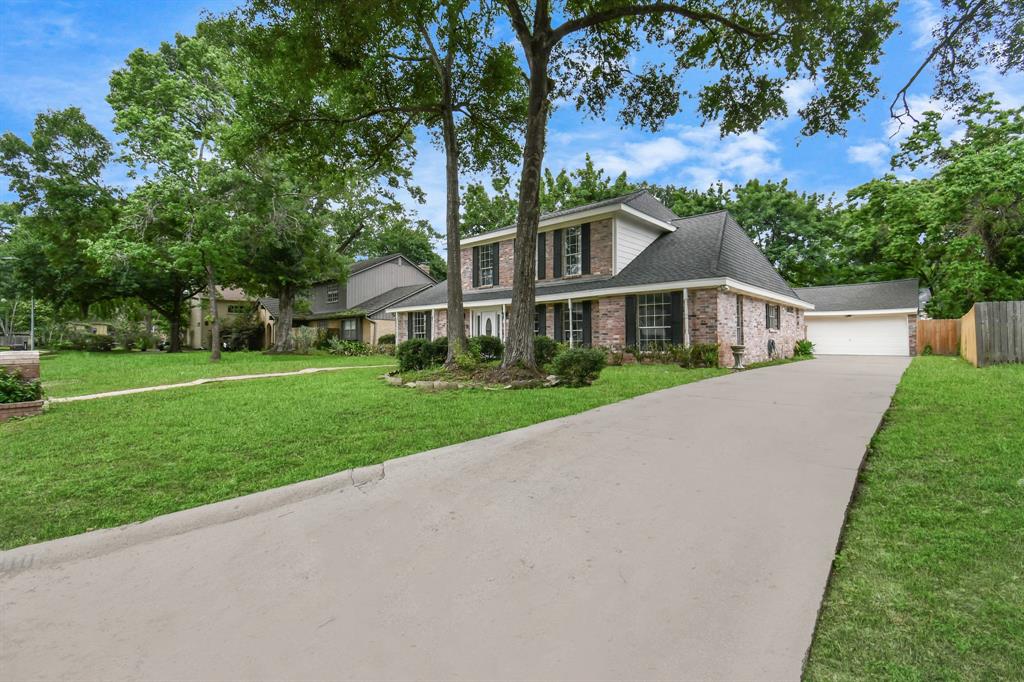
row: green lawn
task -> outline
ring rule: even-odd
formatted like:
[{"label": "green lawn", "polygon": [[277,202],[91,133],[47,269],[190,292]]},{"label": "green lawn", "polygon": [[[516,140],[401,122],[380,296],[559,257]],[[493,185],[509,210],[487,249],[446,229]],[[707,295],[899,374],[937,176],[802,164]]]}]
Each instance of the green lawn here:
[{"label": "green lawn", "polygon": [[388,356],[344,357],[329,355],[325,353],[306,355],[266,355],[256,352],[224,352],[219,363],[210,363],[208,352],[185,352],[177,354],[129,352],[92,353],[69,351],[41,357],[41,375],[47,397],[60,397],[190,381],[198,378],[301,370],[308,367],[341,366],[394,363],[394,358]]},{"label": "green lawn", "polygon": [[882,430],[875,438],[851,513],[806,668],[807,680],[977,680],[1020,679],[1024,674],[1024,365],[1001,365],[977,370],[958,358],[916,357],[900,384]]},{"label": "green lawn", "polygon": [[435,393],[388,386],[379,379],[382,369],[361,369],[260,381],[220,383],[153,393],[52,405],[44,415],[0,426],[0,547],[6,548],[144,519],[170,512],[492,434],[581,411],[659,389],[724,374],[727,370],[686,370],[673,366],[648,365],[607,368],[595,385],[580,389],[559,388],[513,391],[464,390]]}]

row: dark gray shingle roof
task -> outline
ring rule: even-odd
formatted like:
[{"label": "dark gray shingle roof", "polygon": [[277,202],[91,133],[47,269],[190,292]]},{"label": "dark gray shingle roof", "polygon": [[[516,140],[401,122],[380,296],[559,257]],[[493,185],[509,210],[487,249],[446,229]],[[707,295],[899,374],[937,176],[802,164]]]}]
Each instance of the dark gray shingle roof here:
[{"label": "dark gray shingle roof", "polygon": [[[711,278],[728,277],[743,283],[763,288],[778,294],[796,298],[796,294],[726,210],[685,218],[672,218],[672,224],[677,228],[674,232],[661,235],[642,252],[616,276],[579,278],[567,281],[537,282],[536,295],[571,293],[575,291],[592,290]],[[402,306],[437,305],[446,302],[446,283],[442,282],[406,300]],[[467,292],[464,299],[468,302],[510,297],[510,288],[505,287],[479,292]]]},{"label": "dark gray shingle roof", "polygon": [[[641,189],[629,194],[598,201],[580,206],[562,209],[542,214],[538,220],[542,221],[567,216],[577,213],[619,204],[624,204],[634,209],[664,222],[669,222],[677,218],[675,214],[662,204],[649,190]],[[515,225],[510,225],[488,231],[473,236],[482,236],[508,229]]]},{"label": "dark gray shingle roof", "polygon": [[275,319],[279,317],[279,298],[263,297],[259,298],[259,302],[269,313]]},{"label": "dark gray shingle roof", "polygon": [[795,290],[800,298],[815,305],[815,311],[874,310],[917,308],[919,303],[918,278],[905,279],[870,283],[799,288]]}]

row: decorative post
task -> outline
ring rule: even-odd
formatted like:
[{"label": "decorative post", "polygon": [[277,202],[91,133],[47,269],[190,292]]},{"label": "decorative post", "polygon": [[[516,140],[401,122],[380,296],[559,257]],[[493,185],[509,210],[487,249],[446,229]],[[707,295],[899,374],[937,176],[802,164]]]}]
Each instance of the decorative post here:
[{"label": "decorative post", "polygon": [[734,365],[733,369],[744,369],[743,360],[745,350],[745,346],[743,344],[731,345],[734,358]]}]

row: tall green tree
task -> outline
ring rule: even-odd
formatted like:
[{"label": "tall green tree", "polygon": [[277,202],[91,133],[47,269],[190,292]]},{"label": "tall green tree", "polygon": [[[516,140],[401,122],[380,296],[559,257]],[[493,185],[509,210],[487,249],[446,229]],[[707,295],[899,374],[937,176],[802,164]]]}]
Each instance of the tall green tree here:
[{"label": "tall green tree", "polygon": [[[893,29],[894,4],[883,0],[829,0],[812,4],[762,0],[741,3],[692,1],[677,2],[610,0],[598,2],[564,2],[504,0],[503,6],[523,52],[529,77],[528,110],[519,192],[513,290],[504,367],[521,366],[536,369],[532,339],[535,292],[535,250],[540,207],[540,189],[548,119],[553,99],[566,98],[596,116],[615,98],[621,99],[620,120],[655,129],[679,109],[680,88],[687,83],[686,73],[699,70],[711,73],[711,82],[699,87],[697,109],[703,120],[718,120],[723,135],[757,129],[766,119],[786,114],[784,85],[799,78],[812,78],[819,89],[800,111],[805,133],[841,131],[847,118],[877,92],[877,78],[869,71],[880,55],[882,43]],[[629,59],[649,41],[671,49],[674,64],[636,67]]]},{"label": "tall green tree", "polygon": [[960,317],[975,301],[1024,299],[1024,109],[1002,109],[988,96],[963,109],[965,128],[962,134],[944,138],[939,129],[940,113],[927,111],[893,160],[910,168],[933,168],[937,171],[927,179],[901,180],[891,174],[851,190],[844,251],[849,263],[846,275],[848,280],[916,276],[933,289],[928,311],[935,317]]},{"label": "tall green tree", "polygon": [[114,111],[115,130],[124,136],[125,160],[136,170],[148,170],[157,181],[161,193],[173,192],[179,194],[179,200],[163,200],[149,205],[160,210],[179,210],[180,216],[166,216],[166,220],[183,224],[182,238],[193,244],[205,273],[212,320],[210,345],[212,362],[220,359],[220,320],[217,303],[218,270],[223,264],[224,238],[230,217],[223,194],[230,182],[222,176],[230,170],[218,153],[219,137],[231,119],[235,106],[232,78],[236,78],[226,53],[205,38],[177,35],[173,43],[163,42],[154,53],[138,49],[128,56],[125,66],[111,74],[108,101]]},{"label": "tall green tree", "polygon": [[26,287],[30,284],[36,296],[49,300],[58,307],[71,303],[83,317],[91,304],[117,294],[111,281],[102,276],[97,264],[86,252],[82,241],[100,237],[116,223],[119,207],[118,193],[103,182],[102,173],[113,158],[113,148],[101,133],[89,123],[79,109],[73,107],[58,111],[48,111],[37,115],[30,140],[23,140],[8,131],[0,140],[0,174],[9,177],[9,187],[17,198],[4,208],[4,222],[9,228],[4,256],[15,259],[4,264]]},{"label": "tall green tree", "polygon": [[[299,111],[286,103],[278,116],[267,120],[272,130],[307,128],[316,131],[333,128],[337,140],[365,139],[343,153],[348,158],[370,157],[375,167],[383,154],[377,140],[389,140],[391,147],[412,143],[412,128],[422,125],[445,152],[448,320],[463,320],[459,236],[459,174],[465,169],[499,168],[515,157],[515,136],[521,121],[519,72],[511,46],[493,40],[494,13],[490,3],[473,3],[466,0],[365,0],[327,5],[316,0],[252,0],[240,14],[250,36],[261,36],[258,49],[279,65],[283,56],[292,66],[277,66],[276,73],[302,77],[318,85],[313,96],[301,93]],[[463,324],[448,324],[448,363],[466,347]],[[302,54],[266,48],[284,43]]]}]

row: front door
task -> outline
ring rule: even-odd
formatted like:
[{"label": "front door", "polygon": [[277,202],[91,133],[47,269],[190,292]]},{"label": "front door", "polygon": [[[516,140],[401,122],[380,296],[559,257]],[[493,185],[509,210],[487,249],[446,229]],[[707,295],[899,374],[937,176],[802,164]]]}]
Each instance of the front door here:
[{"label": "front door", "polygon": [[489,336],[502,337],[500,323],[500,310],[494,310],[492,311],[480,311],[474,313],[474,327],[473,331],[475,336]]}]

